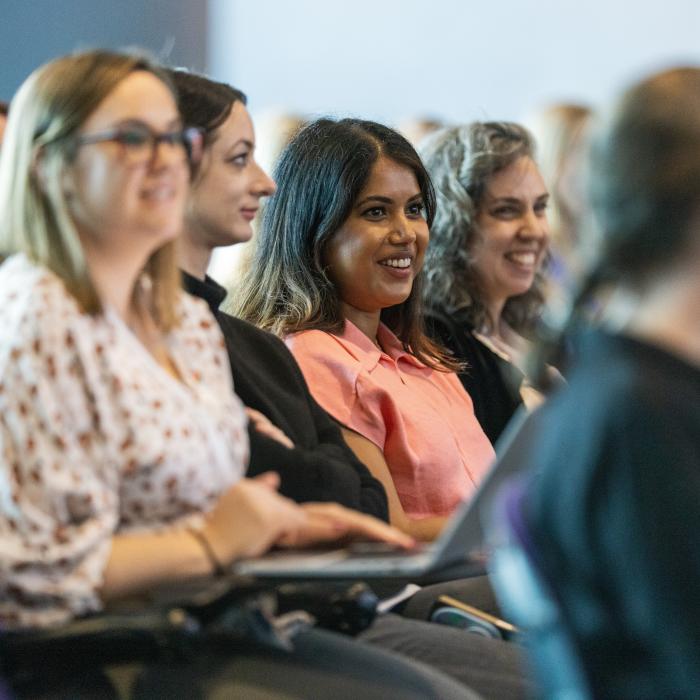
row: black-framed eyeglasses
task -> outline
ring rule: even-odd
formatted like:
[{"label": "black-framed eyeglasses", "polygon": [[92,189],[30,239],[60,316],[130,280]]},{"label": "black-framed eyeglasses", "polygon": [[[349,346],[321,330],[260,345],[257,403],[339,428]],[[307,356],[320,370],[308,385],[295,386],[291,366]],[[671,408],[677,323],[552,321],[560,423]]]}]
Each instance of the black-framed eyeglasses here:
[{"label": "black-framed eyeglasses", "polygon": [[76,146],[80,146],[106,142],[113,142],[121,146],[121,154],[126,164],[130,166],[138,166],[153,162],[159,145],[163,143],[172,148],[180,149],[191,165],[197,164],[201,158],[203,150],[204,135],[200,129],[193,127],[167,132],[157,133],[146,125],[136,125],[122,126],[94,134],[87,134],[76,137],[75,142]]}]

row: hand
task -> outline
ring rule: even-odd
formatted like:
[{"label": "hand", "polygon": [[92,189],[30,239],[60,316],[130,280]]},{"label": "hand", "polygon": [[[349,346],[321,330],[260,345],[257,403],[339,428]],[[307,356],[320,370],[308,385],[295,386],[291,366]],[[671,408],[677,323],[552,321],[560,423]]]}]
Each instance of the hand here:
[{"label": "hand", "polygon": [[279,546],[293,548],[334,541],[348,537],[354,539],[368,539],[385,542],[403,548],[409,548],[415,545],[415,540],[399,530],[371,516],[344,507],[335,503],[307,503],[300,506],[307,516],[307,520],[299,529],[285,533],[276,543]]},{"label": "hand", "polygon": [[281,429],[276,426],[262,413],[246,406],[245,410],[251,423],[256,431],[278,442],[284,446],[290,449],[294,448],[294,444],[286,434]]},{"label": "hand", "polygon": [[222,494],[212,511],[206,515],[203,533],[221,565],[226,566],[238,558],[259,556],[268,550],[276,541],[290,533],[305,529],[309,516],[294,502],[278,494],[279,476],[268,471],[253,479],[243,479]]}]

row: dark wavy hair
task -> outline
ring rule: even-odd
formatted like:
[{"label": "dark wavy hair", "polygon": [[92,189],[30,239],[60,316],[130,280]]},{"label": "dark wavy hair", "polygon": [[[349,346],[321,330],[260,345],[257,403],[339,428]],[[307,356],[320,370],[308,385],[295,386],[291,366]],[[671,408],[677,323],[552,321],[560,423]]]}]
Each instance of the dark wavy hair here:
[{"label": "dark wavy hair", "polygon": [[168,74],[176,90],[178,107],[185,126],[196,127],[203,131],[205,148],[210,146],[216,138],[216,131],[228,118],[236,101],[247,105],[247,98],[244,93],[228,84],[212,80],[205,76],[182,69],[167,69]]},{"label": "dark wavy hair", "polygon": [[[341,332],[344,324],[337,290],[328,275],[324,262],[326,245],[348,218],[379,157],[384,156],[409,169],[414,173],[424,201],[427,221],[431,224],[435,215],[435,197],[430,178],[413,146],[396,131],[375,122],[356,119],[335,120],[324,117],[312,123],[297,133],[282,153],[273,174],[279,188],[268,203],[250,263],[230,298],[229,311],[281,336],[304,330],[315,329],[336,333]],[[381,319],[401,340],[405,349],[430,366],[441,369],[451,369],[456,365],[442,349],[427,338],[423,331],[421,299],[422,272],[416,278],[410,295],[403,303],[382,310]]]},{"label": "dark wavy hair", "polygon": [[[476,329],[488,321],[478,274],[475,269],[472,251],[480,235],[476,222],[489,179],[522,157],[534,157],[534,142],[528,131],[518,124],[506,122],[475,122],[467,125],[443,129],[428,137],[419,150],[435,186],[437,198],[437,213],[431,231],[431,240],[424,264],[425,282],[423,293],[427,304],[439,307],[451,314],[457,313]],[[519,333],[530,331],[544,303],[544,277],[539,271],[529,292],[507,300],[502,317]]]}]

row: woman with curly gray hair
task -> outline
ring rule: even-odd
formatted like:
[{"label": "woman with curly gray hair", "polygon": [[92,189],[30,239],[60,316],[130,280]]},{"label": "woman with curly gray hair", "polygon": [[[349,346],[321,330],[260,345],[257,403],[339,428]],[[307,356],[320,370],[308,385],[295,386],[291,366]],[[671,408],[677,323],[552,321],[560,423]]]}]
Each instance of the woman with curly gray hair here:
[{"label": "woman with curly gray hair", "polygon": [[530,334],[543,303],[542,265],[547,255],[549,231],[546,213],[549,194],[534,159],[534,143],[528,131],[516,124],[505,122],[475,122],[471,124],[441,130],[426,141],[420,152],[435,186],[437,197],[436,215],[431,228],[431,241],[425,260],[424,298],[429,309],[428,328],[465,365],[460,377],[474,403],[476,415],[489,438],[494,443],[518,407],[536,403],[537,396],[525,377],[524,364]]}]

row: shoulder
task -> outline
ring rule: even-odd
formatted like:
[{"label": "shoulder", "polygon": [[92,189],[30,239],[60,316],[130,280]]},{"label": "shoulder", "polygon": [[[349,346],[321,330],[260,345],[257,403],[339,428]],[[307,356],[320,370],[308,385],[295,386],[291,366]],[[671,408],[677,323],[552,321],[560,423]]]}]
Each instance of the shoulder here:
[{"label": "shoulder", "polygon": [[0,324],[3,329],[1,346],[20,345],[24,342],[37,342],[41,339],[56,341],[64,335],[79,322],[90,322],[91,317],[80,310],[77,302],[57,276],[49,270],[31,262],[24,255],[15,255],[5,261],[0,268]]},{"label": "shoulder", "polygon": [[308,330],[289,335],[284,338],[284,342],[294,355],[311,358],[332,358],[337,361],[348,361],[354,356],[348,349],[347,344],[339,337],[329,332],[317,330]]},{"label": "shoulder", "polygon": [[265,352],[271,352],[289,357],[290,353],[283,341],[272,333],[259,328],[247,321],[220,311],[216,317],[227,342]]}]

